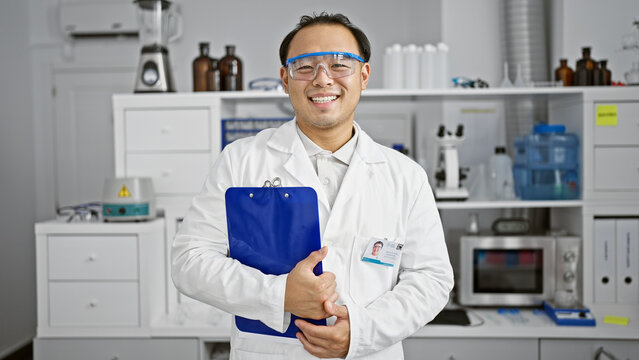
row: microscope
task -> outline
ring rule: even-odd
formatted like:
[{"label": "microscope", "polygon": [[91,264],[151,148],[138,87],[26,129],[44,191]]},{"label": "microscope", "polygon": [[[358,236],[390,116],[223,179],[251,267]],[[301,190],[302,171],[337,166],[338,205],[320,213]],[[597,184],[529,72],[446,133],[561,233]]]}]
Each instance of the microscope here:
[{"label": "microscope", "polygon": [[459,124],[454,134],[446,130],[444,125],[440,125],[437,134],[436,140],[438,144],[438,152],[437,169],[435,176],[437,183],[435,190],[435,196],[436,200],[445,200],[462,201],[467,199],[469,195],[468,190],[461,186],[461,180],[466,178],[465,172],[469,169],[461,169],[459,166],[459,160],[457,146],[464,140],[463,133],[463,125]]}]

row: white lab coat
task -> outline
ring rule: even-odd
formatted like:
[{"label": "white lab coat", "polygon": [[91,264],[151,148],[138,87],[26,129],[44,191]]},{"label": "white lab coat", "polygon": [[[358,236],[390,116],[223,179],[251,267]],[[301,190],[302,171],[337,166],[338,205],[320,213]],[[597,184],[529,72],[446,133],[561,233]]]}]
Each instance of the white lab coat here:
[{"label": "white lab coat", "polygon": [[[439,214],[424,170],[409,158],[394,150],[375,143],[361,128],[357,146],[332,209],[296,130],[295,119],[276,129],[264,130],[254,137],[235,141],[224,149],[212,167],[203,189],[195,198],[173,243],[172,256],[172,277],[177,288],[186,295],[233,314],[262,321],[270,327],[282,332],[288,327],[291,315],[283,312],[286,275],[267,275],[227,257],[227,229],[224,198],[225,190],[231,186],[248,187],[262,186],[265,181],[279,176],[283,186],[310,186],[318,193],[321,242],[329,248],[322,269],[335,273],[339,298],[337,303],[346,305],[349,312],[351,332],[350,346],[347,358],[386,359],[403,359],[401,340],[411,335],[432,319],[445,305],[453,285],[453,275],[445,243]],[[232,359],[315,359],[298,344],[286,344],[263,339],[244,338],[233,324],[231,337]],[[404,243],[399,264],[393,268],[360,261],[372,237]]]}]

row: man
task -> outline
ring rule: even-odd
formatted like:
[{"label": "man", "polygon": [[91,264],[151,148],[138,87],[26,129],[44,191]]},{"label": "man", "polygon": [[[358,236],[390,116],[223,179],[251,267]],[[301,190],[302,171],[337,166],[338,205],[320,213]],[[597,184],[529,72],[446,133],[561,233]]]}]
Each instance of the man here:
[{"label": "man", "polygon": [[371,253],[372,256],[377,257],[383,247],[383,243],[382,241],[378,241],[374,243]]},{"label": "man", "polygon": [[[268,129],[251,138],[238,140],[225,148],[213,166],[202,192],[196,196],[172,247],[172,277],[178,289],[187,295],[235,315],[258,320],[281,333],[288,328],[291,313],[304,318],[327,319],[327,326],[319,326],[297,319],[299,343],[283,343],[271,337],[250,338],[233,326],[231,337],[232,359],[285,359],[334,358],[403,359],[401,342],[431,320],[446,304],[454,281],[439,216],[424,169],[401,153],[375,143],[354,121],[354,111],[370,76],[370,45],[365,35],[344,16],[323,13],[318,16],[304,16],[294,30],[286,36],[280,48],[282,82],[295,111],[296,119],[276,129]],[[264,274],[227,257],[228,246],[224,197],[227,188],[261,186],[265,180],[280,177],[282,186],[310,186],[317,191],[322,249],[312,253],[288,274],[277,276]],[[392,267],[361,261],[371,243],[380,237],[398,243],[397,260]],[[311,270],[321,260],[325,273],[316,277]]]}]

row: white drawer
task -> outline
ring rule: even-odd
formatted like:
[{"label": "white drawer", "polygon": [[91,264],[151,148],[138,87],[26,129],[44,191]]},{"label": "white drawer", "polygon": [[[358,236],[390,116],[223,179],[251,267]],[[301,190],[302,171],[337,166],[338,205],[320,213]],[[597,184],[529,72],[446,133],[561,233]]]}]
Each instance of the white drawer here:
[{"label": "white drawer", "polygon": [[617,126],[597,126],[595,122],[594,140],[596,145],[639,145],[639,103],[617,103],[613,104],[601,103],[595,104],[595,115],[597,110],[597,105],[615,105],[617,108]]},{"label": "white drawer", "polygon": [[537,339],[523,339],[511,338],[507,339],[493,338],[477,338],[473,339],[461,338],[429,338],[425,339],[417,338],[409,338],[402,341],[404,352],[405,360],[429,359],[438,360],[480,360],[484,359],[497,360],[538,360],[538,343]]},{"label": "white drawer", "polygon": [[72,327],[81,326],[130,326],[135,327],[140,325],[138,295],[138,282],[113,282],[89,283],[75,282],[71,283],[61,282],[49,282],[49,318],[50,326],[68,326]]},{"label": "white drawer", "polygon": [[211,156],[207,153],[164,153],[160,154],[128,154],[126,158],[126,176],[147,176],[152,178],[155,191],[158,194],[194,194],[200,191],[208,174],[211,162]]},{"label": "white drawer", "polygon": [[138,280],[138,242],[136,236],[118,235],[72,235],[56,236],[48,236],[49,279],[58,280],[78,280],[89,279],[96,280],[100,279],[111,280]]},{"label": "white drawer", "polygon": [[[539,348],[540,350],[539,359],[544,360],[554,360],[559,359],[563,360],[606,359],[611,359],[607,354],[613,355],[616,359],[637,359],[637,354],[639,354],[639,341],[633,340],[618,340],[596,339],[579,340],[577,339],[564,340],[556,339],[541,339]],[[598,351],[601,347],[606,352],[597,356]]]},{"label": "white drawer", "polygon": [[126,151],[154,151],[177,150],[210,150],[209,109],[166,109],[164,110],[127,110],[125,114]]},{"label": "white drawer", "polygon": [[639,147],[597,147],[594,152],[595,164],[595,175],[594,186],[596,190],[639,190]]},{"label": "white drawer", "polygon": [[156,360],[198,360],[198,351],[200,344],[198,339],[180,339],[170,338],[148,339],[63,339],[37,338],[34,341],[34,360],[71,360],[78,359],[109,360],[117,359],[126,360],[145,360],[149,359]]}]

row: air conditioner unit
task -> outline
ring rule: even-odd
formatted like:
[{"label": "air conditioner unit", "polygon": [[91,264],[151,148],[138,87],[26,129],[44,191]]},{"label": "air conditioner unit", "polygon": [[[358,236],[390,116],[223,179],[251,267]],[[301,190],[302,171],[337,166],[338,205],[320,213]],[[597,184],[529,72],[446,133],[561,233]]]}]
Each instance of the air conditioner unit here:
[{"label": "air conditioner unit", "polygon": [[121,36],[138,36],[138,24],[136,18],[136,6],[132,0],[90,1],[72,1],[62,1],[60,4],[60,24],[62,32],[71,37]]}]

